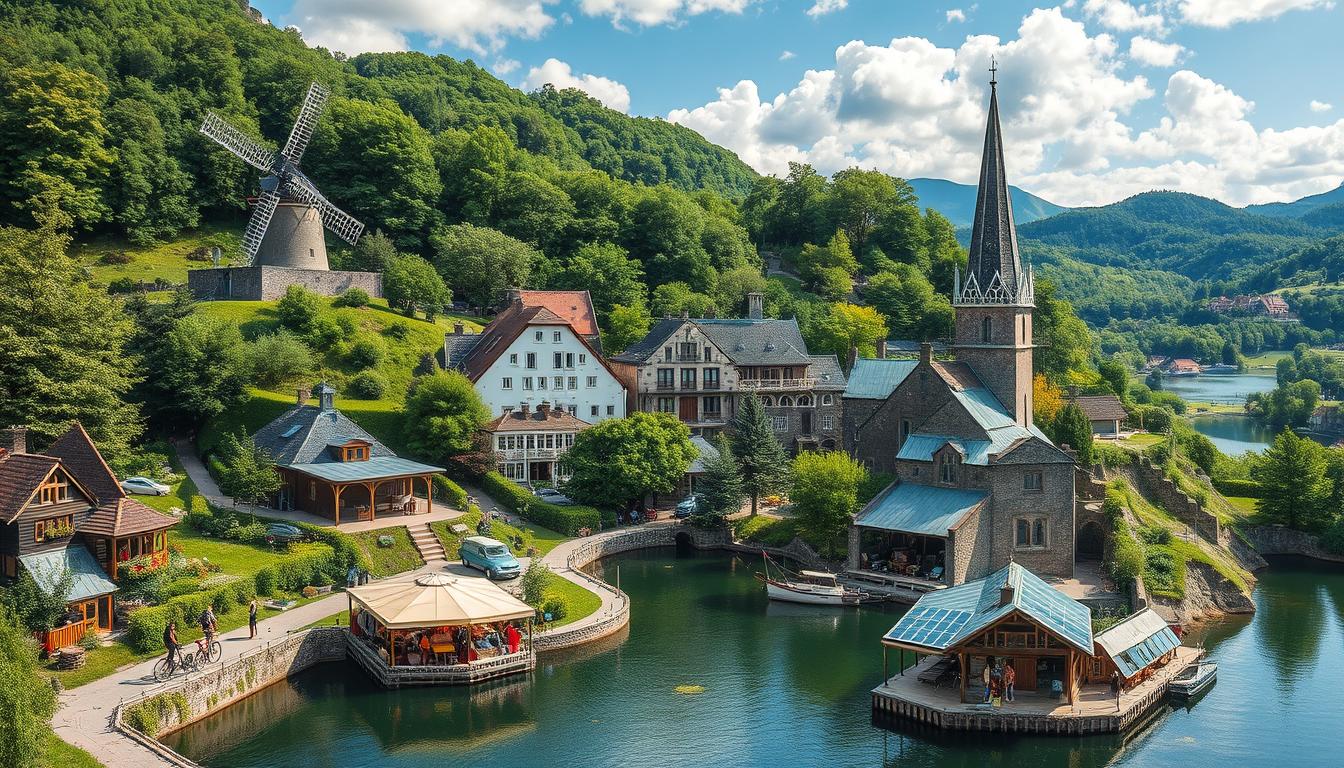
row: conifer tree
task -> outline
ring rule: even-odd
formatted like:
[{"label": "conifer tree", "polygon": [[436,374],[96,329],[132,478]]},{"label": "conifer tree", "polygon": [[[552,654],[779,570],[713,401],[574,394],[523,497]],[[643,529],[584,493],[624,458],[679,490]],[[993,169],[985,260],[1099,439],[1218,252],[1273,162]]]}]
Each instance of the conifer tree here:
[{"label": "conifer tree", "polygon": [[745,496],[742,475],[729,443],[723,435],[719,435],[715,440],[716,455],[703,459],[704,471],[697,484],[697,490],[702,496],[710,515],[721,516],[737,512]]},{"label": "conifer tree", "polygon": [[744,492],[751,497],[751,516],[757,515],[760,496],[773,492],[782,487],[787,478],[788,460],[783,448],[775,437],[771,421],[758,396],[753,391],[740,401],[738,413],[733,422],[732,451],[739,461]]}]

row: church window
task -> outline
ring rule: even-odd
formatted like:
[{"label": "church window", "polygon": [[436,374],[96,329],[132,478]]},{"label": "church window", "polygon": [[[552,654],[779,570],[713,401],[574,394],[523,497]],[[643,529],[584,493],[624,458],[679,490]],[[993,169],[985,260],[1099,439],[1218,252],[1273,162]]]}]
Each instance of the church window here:
[{"label": "church window", "polygon": [[900,425],[900,444],[903,444],[909,436],[911,432],[911,421],[907,419],[902,419]]},{"label": "church window", "polygon": [[1024,483],[1023,487],[1025,491],[1034,492],[1041,492],[1043,488],[1042,481],[1042,473],[1039,471],[1029,471],[1024,474]]},{"label": "church window", "polygon": [[1018,518],[1015,522],[1015,547],[1019,549],[1034,549],[1047,547],[1047,521],[1043,516],[1033,518]]},{"label": "church window", "polygon": [[992,318],[986,317],[982,319],[981,328],[982,343],[989,343],[992,338]]},{"label": "church window", "polygon": [[951,484],[956,482],[956,466],[957,460],[955,456],[951,454],[944,454],[939,459],[939,482],[944,483]]}]

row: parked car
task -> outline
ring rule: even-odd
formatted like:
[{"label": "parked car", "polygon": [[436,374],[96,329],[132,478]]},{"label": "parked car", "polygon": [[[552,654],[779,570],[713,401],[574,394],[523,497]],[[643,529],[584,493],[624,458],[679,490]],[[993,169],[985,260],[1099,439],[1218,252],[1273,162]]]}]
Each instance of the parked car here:
[{"label": "parked car", "polygon": [[134,476],[121,481],[120,485],[127,493],[143,495],[154,495],[161,496],[169,494],[171,490],[170,486],[142,476]]},{"label": "parked car", "polygon": [[481,570],[490,579],[511,579],[521,575],[521,565],[505,544],[497,540],[483,536],[473,536],[465,539],[459,549],[463,565]]},{"label": "parked car", "polygon": [[271,544],[282,543],[290,543],[304,540],[305,534],[298,528],[292,525],[281,523],[272,523],[267,525],[266,534],[266,541]]},{"label": "parked car", "polygon": [[674,516],[679,519],[688,518],[698,513],[704,505],[704,499],[702,495],[697,493],[692,493],[677,503],[674,512]]},{"label": "parked car", "polygon": [[559,506],[573,506],[575,502],[558,490],[552,487],[543,487],[534,492],[537,497],[548,503]]}]

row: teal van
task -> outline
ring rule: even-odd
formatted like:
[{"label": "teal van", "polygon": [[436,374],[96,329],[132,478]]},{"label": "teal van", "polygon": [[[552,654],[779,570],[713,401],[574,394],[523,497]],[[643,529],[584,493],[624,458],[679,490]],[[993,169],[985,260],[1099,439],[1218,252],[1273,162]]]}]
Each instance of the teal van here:
[{"label": "teal van", "polygon": [[512,579],[521,575],[521,565],[505,544],[494,539],[482,536],[473,536],[465,539],[460,546],[460,553],[463,565],[481,570],[491,579]]}]

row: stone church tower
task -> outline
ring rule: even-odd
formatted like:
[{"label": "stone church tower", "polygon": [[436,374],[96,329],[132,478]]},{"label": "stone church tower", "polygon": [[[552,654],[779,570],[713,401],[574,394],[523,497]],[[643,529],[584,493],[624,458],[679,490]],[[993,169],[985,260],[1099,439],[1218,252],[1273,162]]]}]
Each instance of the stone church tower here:
[{"label": "stone church tower", "polygon": [[1010,196],[1005,174],[995,79],[991,78],[991,95],[967,271],[964,280],[958,271],[952,302],[956,310],[954,349],[958,360],[967,363],[1022,427],[1032,425],[1032,311],[1034,307],[1034,277],[1029,267],[1024,271],[1019,255]]}]

